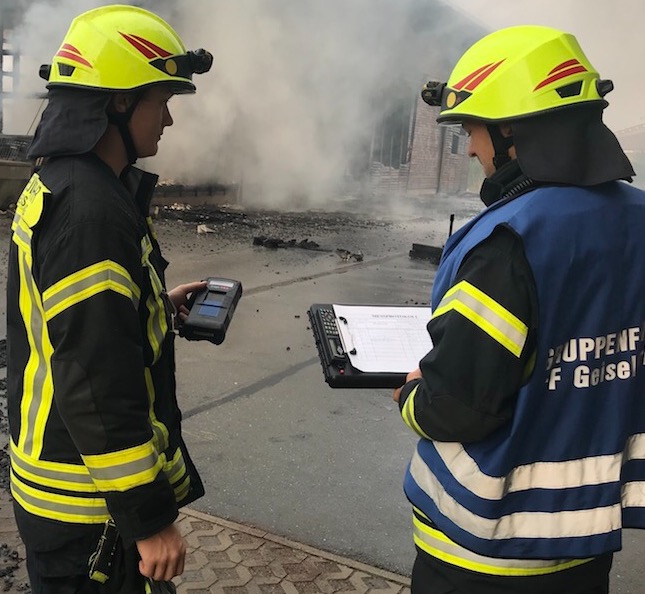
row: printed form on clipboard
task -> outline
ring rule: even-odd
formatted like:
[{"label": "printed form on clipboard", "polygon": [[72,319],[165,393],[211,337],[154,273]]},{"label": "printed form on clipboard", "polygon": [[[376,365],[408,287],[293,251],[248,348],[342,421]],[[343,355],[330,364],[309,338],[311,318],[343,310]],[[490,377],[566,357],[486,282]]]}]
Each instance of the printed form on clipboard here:
[{"label": "printed form on clipboard", "polygon": [[431,314],[430,307],[400,306],[339,305],[333,304],[334,311],[343,345],[352,367],[364,373],[407,373],[417,368],[421,359],[430,351],[433,345],[427,327]]}]

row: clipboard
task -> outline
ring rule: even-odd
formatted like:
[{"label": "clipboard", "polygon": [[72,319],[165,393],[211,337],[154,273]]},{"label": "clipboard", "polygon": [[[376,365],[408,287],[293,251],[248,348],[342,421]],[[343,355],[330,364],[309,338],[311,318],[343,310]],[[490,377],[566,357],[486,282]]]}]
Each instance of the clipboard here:
[{"label": "clipboard", "polygon": [[420,361],[433,346],[426,327],[431,315],[430,306],[392,305],[330,304],[311,304],[308,314],[326,383],[333,388],[398,388],[404,384],[407,373],[418,367]]}]

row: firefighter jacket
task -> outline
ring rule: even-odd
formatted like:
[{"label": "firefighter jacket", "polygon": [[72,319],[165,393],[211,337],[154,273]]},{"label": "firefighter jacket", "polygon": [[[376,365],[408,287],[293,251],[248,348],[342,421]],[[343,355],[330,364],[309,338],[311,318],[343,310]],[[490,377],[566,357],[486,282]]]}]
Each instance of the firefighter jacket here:
[{"label": "firefighter jacket", "polygon": [[[520,238],[535,281],[539,323],[532,373],[518,391],[513,418],[489,435],[474,442],[437,441],[426,436],[415,415],[415,388],[408,395],[402,410],[405,421],[422,436],[406,473],[405,492],[424,523],[415,522],[415,542],[425,551],[451,562],[448,543],[460,544],[465,561],[458,564],[479,572],[479,557],[535,561],[524,566],[512,563],[493,574],[528,575],[564,569],[563,559],[581,560],[620,549],[622,527],[645,528],[645,425],[643,325],[645,318],[645,287],[639,271],[645,264],[645,254],[639,241],[645,224],[645,193],[620,182],[613,182],[590,188],[543,186],[518,197],[497,202],[448,239],[433,288],[433,320],[455,311],[479,327],[480,331],[517,358],[525,351],[528,332],[526,324],[467,281],[455,282],[461,263],[501,226],[510,228]],[[548,560],[558,560],[551,570]]]},{"label": "firefighter jacket", "polygon": [[180,414],[175,395],[174,334],[171,327],[171,305],[165,292],[164,261],[146,213],[157,177],[130,167],[119,180],[105,163],[91,153],[82,156],[51,158],[31,179],[20,197],[13,223],[8,279],[8,400],[11,437],[11,490],[19,511],[22,536],[37,542],[41,526],[48,533],[57,526],[68,532],[84,526],[95,529],[112,516],[125,542],[150,536],[175,521],[180,507],[203,495],[202,483],[189,457],[180,432]]}]

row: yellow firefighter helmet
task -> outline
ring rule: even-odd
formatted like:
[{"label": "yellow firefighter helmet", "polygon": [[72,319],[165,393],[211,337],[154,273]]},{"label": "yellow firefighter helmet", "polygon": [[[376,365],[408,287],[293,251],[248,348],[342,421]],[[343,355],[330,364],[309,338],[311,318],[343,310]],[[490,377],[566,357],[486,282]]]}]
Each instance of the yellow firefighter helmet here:
[{"label": "yellow firefighter helmet", "polygon": [[599,102],[606,104],[603,98],[613,87],[612,81],[600,80],[599,75],[586,57],[573,35],[545,26],[514,26],[489,34],[469,48],[457,63],[446,84],[433,82],[427,83],[422,90],[422,97],[428,104],[442,107],[437,122],[457,122],[470,118],[491,122],[516,119],[582,103]]},{"label": "yellow firefighter helmet", "polygon": [[161,18],[153,13],[138,7],[122,5],[108,5],[82,13],[73,20],[67,33],[51,64],[41,67],[41,76],[48,81],[47,88],[74,87],[107,91],[130,91],[161,83],[170,85],[176,93],[193,93],[195,89],[191,75],[208,71],[212,63],[212,55],[204,50],[187,52],[177,33]]}]

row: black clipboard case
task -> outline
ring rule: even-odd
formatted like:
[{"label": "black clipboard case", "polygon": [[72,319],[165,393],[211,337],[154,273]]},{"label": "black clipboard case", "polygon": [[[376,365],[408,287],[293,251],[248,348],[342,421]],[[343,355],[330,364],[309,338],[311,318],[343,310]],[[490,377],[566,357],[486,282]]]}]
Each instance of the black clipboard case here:
[{"label": "black clipboard case", "polygon": [[307,311],[323,371],[325,381],[332,388],[359,388],[370,389],[389,388],[393,389],[400,387],[405,383],[406,373],[366,373],[354,368],[351,364],[348,356],[344,351],[332,304],[313,304]]}]

